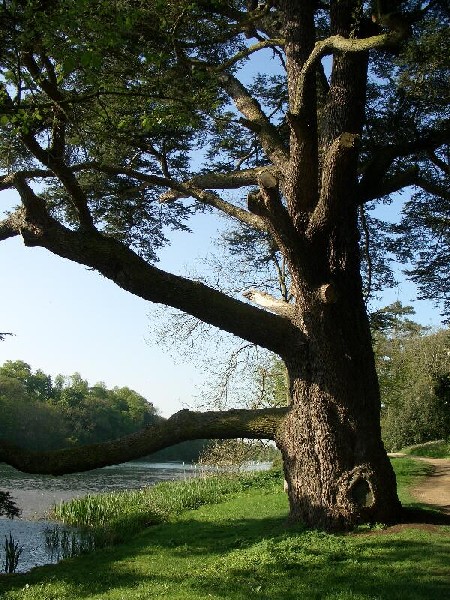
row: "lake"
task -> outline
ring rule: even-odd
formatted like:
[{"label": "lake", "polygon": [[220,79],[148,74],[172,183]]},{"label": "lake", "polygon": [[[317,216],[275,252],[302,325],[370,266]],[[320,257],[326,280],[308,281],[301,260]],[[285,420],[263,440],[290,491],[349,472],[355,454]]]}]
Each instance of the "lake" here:
[{"label": "lake", "polygon": [[196,475],[196,469],[193,465],[181,463],[158,463],[137,461],[108,467],[87,472],[56,477],[44,475],[31,475],[20,472],[5,464],[0,464],[0,489],[10,492],[22,512],[21,518],[12,520],[0,517],[0,572],[4,571],[5,553],[5,538],[10,532],[14,539],[23,549],[16,572],[25,572],[36,566],[58,561],[57,557],[51,555],[45,544],[45,531],[53,524],[46,517],[52,507],[62,501],[92,493],[108,492],[129,489],[140,489],[162,481],[182,479]]}]

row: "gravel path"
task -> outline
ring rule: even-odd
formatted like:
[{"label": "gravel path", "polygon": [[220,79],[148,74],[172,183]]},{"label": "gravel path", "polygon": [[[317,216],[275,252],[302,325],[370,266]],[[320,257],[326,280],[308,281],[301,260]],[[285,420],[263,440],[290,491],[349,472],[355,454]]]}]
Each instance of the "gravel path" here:
[{"label": "gravel path", "polygon": [[445,514],[450,516],[450,459],[435,459],[414,457],[433,466],[435,471],[428,477],[422,481],[421,485],[413,490],[413,495],[421,502],[432,506],[438,509]]}]

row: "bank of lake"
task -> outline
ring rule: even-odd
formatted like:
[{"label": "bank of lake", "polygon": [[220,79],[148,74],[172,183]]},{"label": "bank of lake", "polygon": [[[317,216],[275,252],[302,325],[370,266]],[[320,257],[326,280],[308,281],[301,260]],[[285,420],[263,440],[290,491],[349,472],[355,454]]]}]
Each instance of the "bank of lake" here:
[{"label": "bank of lake", "polygon": [[[179,511],[159,524],[147,527],[120,545],[99,550],[92,554],[64,561],[59,564],[38,568],[27,574],[0,577],[0,594],[3,600],[132,600],[163,597],[172,600],[202,600],[206,599],[255,600],[422,600],[450,597],[450,526],[432,524],[432,513],[422,512],[424,522],[385,528],[381,525],[360,528],[351,534],[337,535],[305,530],[287,525],[287,498],[282,489],[282,473],[270,475],[266,473],[246,480],[244,485],[224,495],[218,503],[200,505],[195,510]],[[427,472],[427,467],[407,458],[393,460],[399,478],[400,492],[404,501],[412,503],[407,489],[413,489]]]}]

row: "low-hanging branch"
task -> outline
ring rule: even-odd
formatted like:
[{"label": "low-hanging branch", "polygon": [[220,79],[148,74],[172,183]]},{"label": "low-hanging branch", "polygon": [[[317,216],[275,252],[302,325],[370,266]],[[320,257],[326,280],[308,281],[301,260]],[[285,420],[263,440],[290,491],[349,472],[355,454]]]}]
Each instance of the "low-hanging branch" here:
[{"label": "low-hanging branch", "polygon": [[198,439],[228,439],[239,438],[275,440],[279,428],[289,408],[269,408],[249,411],[245,409],[202,413],[186,410],[181,410],[168,419],[127,436],[112,441],[49,452],[35,452],[21,448],[9,442],[0,440],[0,462],[4,462],[23,472],[57,475],[86,471],[139,458],[180,442]]}]

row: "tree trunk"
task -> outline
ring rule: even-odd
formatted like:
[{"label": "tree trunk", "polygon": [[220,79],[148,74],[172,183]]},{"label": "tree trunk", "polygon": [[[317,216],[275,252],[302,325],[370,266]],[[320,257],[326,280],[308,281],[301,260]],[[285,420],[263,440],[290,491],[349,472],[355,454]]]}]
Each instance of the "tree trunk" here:
[{"label": "tree trunk", "polygon": [[348,529],[362,522],[393,522],[399,518],[401,507],[396,492],[395,476],[381,440],[380,421],[380,400],[367,319],[363,303],[351,297],[351,290],[343,297],[344,288],[340,287],[339,302],[320,299],[304,313],[303,326],[307,331],[310,342],[285,359],[290,377],[292,407],[278,434],[277,443],[282,452],[290,504],[290,519],[311,526],[332,530]]}]

